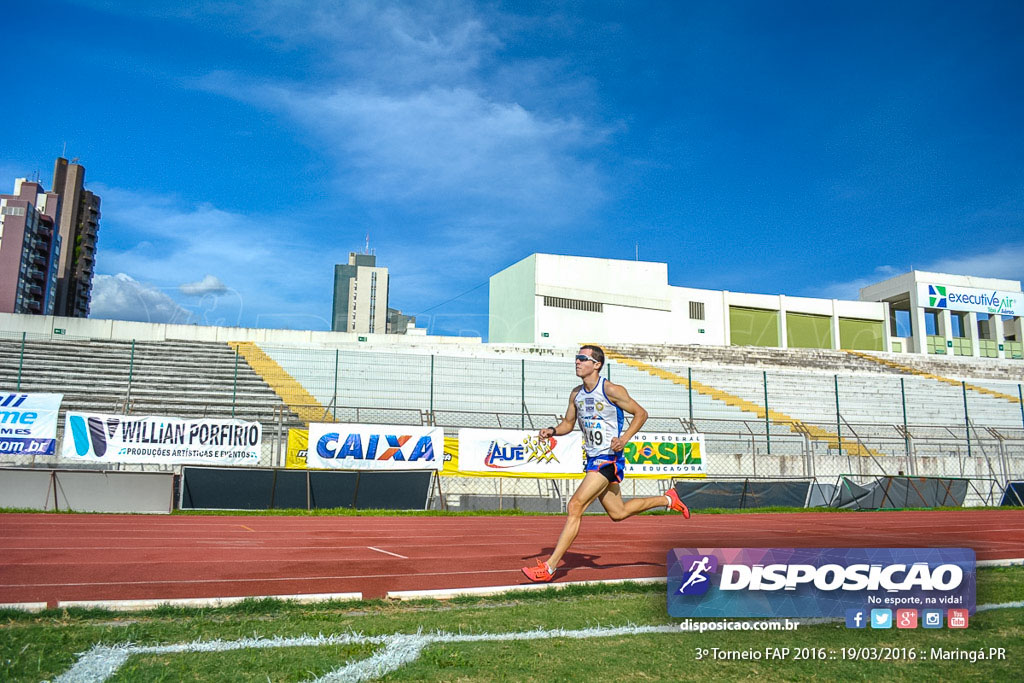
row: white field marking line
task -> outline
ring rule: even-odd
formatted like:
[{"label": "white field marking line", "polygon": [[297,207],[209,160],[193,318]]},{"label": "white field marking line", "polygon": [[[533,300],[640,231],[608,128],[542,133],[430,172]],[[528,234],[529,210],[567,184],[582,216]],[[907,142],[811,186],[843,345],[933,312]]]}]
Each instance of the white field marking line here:
[{"label": "white field marking line", "polygon": [[395,553],[384,550],[371,546],[366,546],[368,549],[376,551],[388,555],[402,559],[409,559],[408,557]]},{"label": "white field marking line", "polygon": [[1008,558],[1002,559],[981,560],[976,562],[976,567],[1002,567],[1024,565],[1024,558]]},{"label": "white field marking line", "polygon": [[602,585],[611,585],[627,583],[650,584],[667,582],[666,577],[647,577],[645,578],[634,578],[552,583],[535,583],[514,585],[443,589],[406,591],[390,591],[386,594],[387,598],[402,600],[412,600],[429,598],[442,600],[460,596],[489,596],[524,590],[541,590],[550,588],[559,590],[575,586]]},{"label": "white field marking line", "polygon": [[[406,578],[414,575],[405,573],[392,573],[388,574],[369,574],[330,576],[315,576],[244,578],[198,579],[135,581],[85,582],[53,583],[23,584],[4,584],[1,588],[57,587],[82,586],[115,586],[169,584],[249,583],[262,582],[305,581],[352,579],[396,578]],[[493,570],[457,571],[415,573],[415,577],[432,576],[471,575],[505,573],[520,574],[521,569],[495,569]],[[645,567],[649,565],[623,565],[619,568],[636,567]],[[580,571],[588,568],[574,568]]]},{"label": "white field marking line", "polygon": [[384,649],[367,659],[351,662],[315,680],[315,683],[361,681],[371,680],[390,672],[416,659],[424,646],[435,643],[459,643],[540,640],[552,638],[582,639],[653,633],[679,633],[676,625],[649,626],[601,627],[578,630],[553,629],[522,632],[466,634],[446,632],[368,636],[354,633],[325,636],[304,636],[292,638],[246,638],[234,641],[217,640],[154,646],[138,646],[129,643],[111,646],[97,645],[81,655],[71,668],[55,679],[53,683],[100,683],[116,673],[130,656],[140,654],[174,654],[220,652],[254,649],[360,644],[385,645]]},{"label": "white field marking line", "polygon": [[[677,624],[653,626],[598,627],[576,630],[556,629],[521,632],[465,634],[444,632],[369,636],[354,633],[325,636],[303,636],[295,638],[247,638],[234,641],[218,640],[155,646],[139,646],[128,643],[111,646],[97,645],[81,655],[72,667],[55,679],[53,683],[102,683],[115,674],[133,654],[180,654],[236,651],[246,649],[264,649],[290,647],[317,647],[329,645],[367,644],[385,646],[368,658],[351,662],[307,683],[352,683],[372,680],[390,673],[415,660],[426,646],[433,644],[524,641],[560,638],[583,639],[659,633],[681,633]],[[1024,607],[1023,601],[977,606],[976,611]],[[808,619],[802,623],[826,623],[842,619]]]},{"label": "white field marking line", "polygon": [[362,600],[362,592],[348,593],[302,594],[294,595],[234,596],[210,598],[162,599],[127,600],[59,601],[56,608],[98,608],[116,611],[140,611],[152,609],[165,605],[177,607],[218,607],[236,604],[249,599],[254,600],[273,599],[300,604],[308,604],[329,601],[354,601]]}]

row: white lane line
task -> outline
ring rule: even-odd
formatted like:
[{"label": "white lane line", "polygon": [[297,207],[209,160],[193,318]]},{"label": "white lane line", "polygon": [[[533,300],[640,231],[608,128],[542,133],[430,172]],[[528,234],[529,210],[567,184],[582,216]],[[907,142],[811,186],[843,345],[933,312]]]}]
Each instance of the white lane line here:
[{"label": "white lane line", "polygon": [[392,556],[402,559],[409,559],[408,557],[395,553],[384,550],[371,546],[365,546],[371,550]]},{"label": "white lane line", "polygon": [[165,605],[180,607],[220,607],[239,603],[246,600],[274,599],[302,604],[330,601],[343,601],[362,600],[362,592],[346,593],[249,596],[234,596],[207,598],[163,599],[58,601],[57,608],[97,608],[118,611],[140,611],[152,609]]}]

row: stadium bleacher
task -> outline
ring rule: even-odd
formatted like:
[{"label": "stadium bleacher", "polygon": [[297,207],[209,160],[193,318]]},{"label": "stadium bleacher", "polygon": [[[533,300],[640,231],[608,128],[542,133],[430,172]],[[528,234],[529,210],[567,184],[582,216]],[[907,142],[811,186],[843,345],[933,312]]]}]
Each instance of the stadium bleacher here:
[{"label": "stadium bleacher", "polygon": [[[651,415],[645,432],[703,432],[709,476],[834,477],[844,473],[874,475],[903,473],[1001,479],[1024,470],[1024,422],[1015,395],[1024,379],[1024,365],[1015,361],[967,362],[954,358],[908,358],[909,354],[856,354],[825,350],[634,345],[609,347],[608,377],[626,386]],[[574,381],[572,350],[522,345],[431,344],[428,337],[399,348],[359,343],[311,344],[45,339],[0,339],[0,381],[4,389],[21,391],[63,393],[65,409],[190,417],[232,417],[260,421],[272,442],[264,451],[279,454],[288,429],[319,421],[442,426],[451,437],[462,427],[541,428],[562,416]],[[515,495],[516,487],[540,488],[532,483],[505,483],[507,495]],[[298,389],[292,395],[281,388],[282,377]]]}]

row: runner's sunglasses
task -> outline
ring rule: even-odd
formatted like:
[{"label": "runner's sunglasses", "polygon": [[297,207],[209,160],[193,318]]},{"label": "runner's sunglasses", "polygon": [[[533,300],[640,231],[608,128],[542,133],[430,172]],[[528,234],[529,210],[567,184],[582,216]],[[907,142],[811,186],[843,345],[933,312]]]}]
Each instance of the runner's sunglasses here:
[{"label": "runner's sunglasses", "polygon": [[575,360],[582,362],[588,361],[599,362],[595,359],[589,356],[583,354],[579,354],[575,356]]}]

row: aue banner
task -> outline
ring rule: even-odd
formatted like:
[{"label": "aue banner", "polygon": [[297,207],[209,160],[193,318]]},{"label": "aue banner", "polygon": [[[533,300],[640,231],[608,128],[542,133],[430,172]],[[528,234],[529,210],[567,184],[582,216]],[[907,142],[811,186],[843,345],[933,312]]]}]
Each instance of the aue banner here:
[{"label": "aue banner", "polygon": [[668,552],[667,609],[672,617],[845,617],[848,609],[862,612],[899,608],[964,609],[973,614],[975,606],[975,552],[967,548],[676,548]]},{"label": "aue banner", "polygon": [[306,461],[309,468],[360,469],[364,470],[431,469],[440,470],[443,465],[444,431],[442,427],[423,427],[329,423],[310,423]]},{"label": "aue banner", "polygon": [[0,393],[0,455],[53,455],[55,451],[58,412],[63,394],[15,394]]},{"label": "aue banner", "polygon": [[62,453],[63,457],[97,461],[135,463],[203,463],[236,465],[255,465],[259,463],[262,447],[262,428],[260,423],[237,420],[193,419],[148,416],[143,417],[67,412]]},{"label": "aue banner", "polygon": [[537,430],[510,430],[465,428],[458,431],[459,471],[470,472],[500,473],[506,475],[527,474],[531,475],[578,474],[583,472],[582,435],[575,431],[562,436],[540,439]]}]

